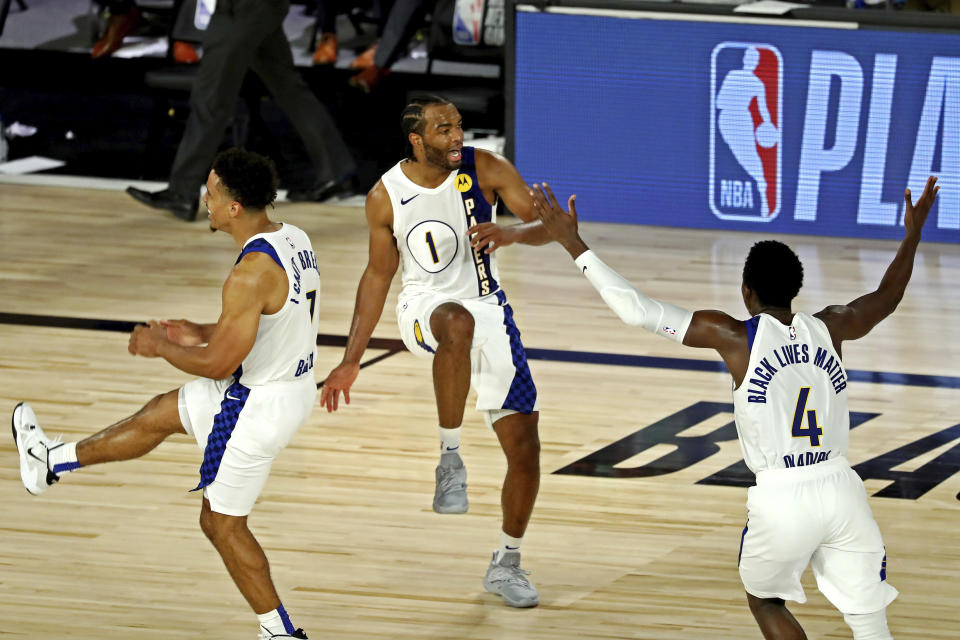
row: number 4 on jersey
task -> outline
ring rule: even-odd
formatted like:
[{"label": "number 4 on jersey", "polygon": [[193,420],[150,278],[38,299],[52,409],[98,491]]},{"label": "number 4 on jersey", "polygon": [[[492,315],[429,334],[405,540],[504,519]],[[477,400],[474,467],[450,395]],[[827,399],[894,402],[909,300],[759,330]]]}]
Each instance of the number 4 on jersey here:
[{"label": "number 4 on jersey", "polygon": [[[822,434],[822,429],[817,423],[816,410],[806,410],[807,401],[810,393],[810,387],[802,387],[799,393],[792,425],[792,436],[796,438],[799,437],[807,437],[810,441],[810,445],[816,447],[820,446],[820,437]],[[808,426],[803,428],[804,414],[806,414],[807,422]]]}]

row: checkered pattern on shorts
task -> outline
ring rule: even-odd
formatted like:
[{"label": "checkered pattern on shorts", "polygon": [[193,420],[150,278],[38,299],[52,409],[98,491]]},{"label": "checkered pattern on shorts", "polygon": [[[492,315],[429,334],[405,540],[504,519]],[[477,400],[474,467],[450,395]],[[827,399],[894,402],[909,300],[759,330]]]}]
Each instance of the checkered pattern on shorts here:
[{"label": "checkered pattern on shorts", "polygon": [[[509,338],[513,362],[516,372],[505,400],[501,408],[512,410],[527,414],[531,413],[536,405],[537,393],[528,365],[525,351],[520,338],[520,333],[514,321],[512,307],[506,303],[504,294],[501,303],[504,314],[504,322]],[[497,291],[499,300],[501,292]]]},{"label": "checkered pattern on shorts", "polygon": [[204,457],[200,470],[201,481],[192,491],[200,490],[213,482],[216,477],[227,444],[251,390],[236,381],[226,389],[221,405],[220,412],[214,417],[212,429],[208,437],[204,452]]}]

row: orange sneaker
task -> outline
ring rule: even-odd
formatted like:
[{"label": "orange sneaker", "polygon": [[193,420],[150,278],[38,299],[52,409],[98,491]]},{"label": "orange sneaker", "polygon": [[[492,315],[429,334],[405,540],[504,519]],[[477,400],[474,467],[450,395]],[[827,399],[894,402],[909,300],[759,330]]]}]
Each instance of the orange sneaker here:
[{"label": "orange sneaker", "polygon": [[323,33],[312,58],[314,65],[324,65],[333,64],[337,61],[338,55],[338,42],[336,34],[332,33]]},{"label": "orange sneaker", "polygon": [[349,66],[352,69],[366,69],[375,65],[374,61],[378,43],[376,41],[352,61]]},{"label": "orange sneaker", "polygon": [[140,15],[139,11],[135,6],[127,13],[110,16],[103,34],[91,50],[91,57],[95,59],[108,56],[118,50],[122,45],[124,37],[130,34],[138,22]]},{"label": "orange sneaker", "polygon": [[360,89],[366,93],[370,93],[391,70],[385,69],[373,65],[362,70],[356,75],[349,79],[348,84],[353,87]]},{"label": "orange sneaker", "polygon": [[172,57],[175,62],[181,64],[196,64],[200,59],[195,47],[189,43],[181,41],[174,41],[173,46]]}]

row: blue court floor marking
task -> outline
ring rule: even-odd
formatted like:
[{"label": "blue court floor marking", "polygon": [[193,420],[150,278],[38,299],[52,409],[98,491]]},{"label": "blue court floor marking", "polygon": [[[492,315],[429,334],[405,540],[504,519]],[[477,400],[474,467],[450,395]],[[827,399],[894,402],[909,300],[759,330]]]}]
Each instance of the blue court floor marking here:
[{"label": "blue court floor marking", "polygon": [[[609,353],[527,348],[528,358],[551,361],[681,370],[715,372],[728,372],[722,361],[650,356],[632,355]],[[849,380],[859,382],[913,386],[960,389],[960,377],[919,374],[845,369]]]},{"label": "blue court floor marking", "polygon": [[[681,370],[704,372],[727,372],[725,365],[720,360],[711,360],[550,349],[526,348],[528,359],[561,362]],[[123,332],[130,332],[137,323],[125,321],[9,313],[0,312],[0,324]],[[939,388],[960,389],[960,377],[951,376],[859,370],[847,369],[848,380],[858,382]],[[371,338],[368,348],[385,350],[389,352],[368,362],[372,364],[405,349],[400,339]],[[346,335],[319,334],[317,340],[318,346],[346,346]]]}]

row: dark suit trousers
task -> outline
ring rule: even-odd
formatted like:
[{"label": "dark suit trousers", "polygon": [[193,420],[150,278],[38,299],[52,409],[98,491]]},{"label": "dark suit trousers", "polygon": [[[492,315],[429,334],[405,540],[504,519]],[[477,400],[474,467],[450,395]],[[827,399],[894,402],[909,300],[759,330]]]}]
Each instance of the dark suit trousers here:
[{"label": "dark suit trousers", "polygon": [[203,56],[190,97],[191,112],[170,173],[170,189],[176,194],[192,198],[196,196],[207,175],[226,128],[233,116],[243,80],[248,70],[252,70],[259,76],[277,104],[288,118],[303,141],[315,169],[317,184],[355,172],[356,166],[329,112],[317,99],[294,66],[290,45],[282,29],[283,20],[289,8],[289,0],[220,0],[204,35]]}]

